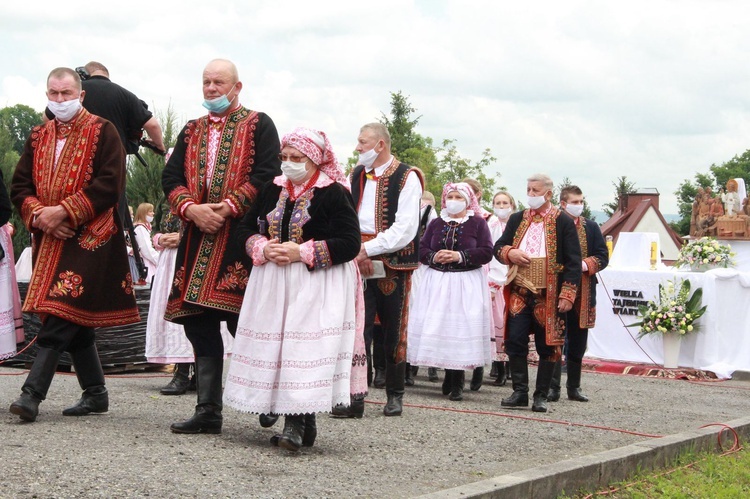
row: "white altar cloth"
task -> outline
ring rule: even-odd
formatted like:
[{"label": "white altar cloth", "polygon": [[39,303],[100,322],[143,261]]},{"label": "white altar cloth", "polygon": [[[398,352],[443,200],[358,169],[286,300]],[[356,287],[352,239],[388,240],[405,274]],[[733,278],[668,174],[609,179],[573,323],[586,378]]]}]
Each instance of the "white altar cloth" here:
[{"label": "white altar cloth", "polygon": [[691,333],[682,338],[679,360],[679,366],[711,371],[721,378],[729,378],[736,369],[750,371],[750,273],[729,269],[717,269],[702,273],[676,271],[672,269],[655,271],[607,268],[598,274],[600,283],[597,287],[597,314],[596,327],[590,330],[586,357],[612,360],[662,365],[663,361],[662,341],[660,335],[654,334],[637,341],[638,327],[624,327],[639,320],[638,315],[631,315],[637,307],[636,301],[658,300],[658,285],[670,279],[683,278],[691,281],[691,290],[703,287],[703,304],[708,306],[707,311],[699,321],[699,331]]}]

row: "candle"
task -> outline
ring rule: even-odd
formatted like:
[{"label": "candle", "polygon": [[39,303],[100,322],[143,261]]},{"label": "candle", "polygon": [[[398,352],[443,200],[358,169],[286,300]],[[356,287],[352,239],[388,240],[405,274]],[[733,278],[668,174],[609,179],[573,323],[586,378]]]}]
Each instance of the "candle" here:
[{"label": "candle", "polygon": [[651,242],[650,251],[650,260],[651,270],[656,270],[657,256],[657,242],[653,241],[655,242]]}]

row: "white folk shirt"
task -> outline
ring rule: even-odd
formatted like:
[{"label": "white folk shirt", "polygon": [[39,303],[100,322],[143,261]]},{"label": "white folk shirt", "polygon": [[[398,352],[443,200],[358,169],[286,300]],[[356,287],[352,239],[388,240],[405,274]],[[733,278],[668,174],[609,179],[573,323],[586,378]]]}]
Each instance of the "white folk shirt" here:
[{"label": "white folk shirt", "polygon": [[[386,230],[377,234],[375,238],[363,244],[369,257],[390,253],[400,250],[413,240],[419,228],[419,218],[422,190],[421,183],[416,173],[410,172],[407,177],[404,187],[399,194],[397,211],[394,223]],[[375,234],[375,210],[376,180],[366,179],[359,210],[360,229],[363,234]],[[365,171],[367,173],[374,171],[375,176],[380,177],[395,158],[391,156],[385,164]]]}]

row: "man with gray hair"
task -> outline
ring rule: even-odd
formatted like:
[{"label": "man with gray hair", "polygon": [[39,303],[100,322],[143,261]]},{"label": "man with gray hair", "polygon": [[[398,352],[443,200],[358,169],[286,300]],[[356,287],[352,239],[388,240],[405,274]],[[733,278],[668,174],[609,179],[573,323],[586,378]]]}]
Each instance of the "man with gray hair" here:
[{"label": "man with gray hair", "polygon": [[527,407],[529,402],[528,347],[528,335],[533,332],[537,351],[540,357],[532,407],[533,412],[547,412],[547,398],[556,362],[561,356],[561,347],[564,342],[566,313],[573,307],[581,277],[581,250],[574,222],[551,203],[553,182],[546,174],[534,174],[527,179],[528,209],[511,215],[503,233],[494,246],[495,257],[502,263],[509,266],[508,279],[505,286],[507,315],[505,348],[509,358],[510,372],[514,393],[500,402],[503,407]]},{"label": "man with gray hair", "polygon": [[[361,128],[356,149],[359,154],[358,163],[351,176],[353,198],[358,212],[363,243],[357,259],[362,275],[367,281],[365,292],[365,338],[368,351],[372,343],[372,335],[376,313],[381,325],[386,362],[385,379],[387,402],[384,408],[384,416],[401,416],[406,364],[406,331],[408,315],[408,299],[412,273],[418,266],[418,237],[420,217],[420,202],[424,183],[419,170],[402,163],[391,154],[391,139],[387,128],[382,123],[369,123]],[[347,415],[360,417],[364,406],[363,401],[353,400]],[[385,274],[381,278],[372,278],[375,266]]]}]

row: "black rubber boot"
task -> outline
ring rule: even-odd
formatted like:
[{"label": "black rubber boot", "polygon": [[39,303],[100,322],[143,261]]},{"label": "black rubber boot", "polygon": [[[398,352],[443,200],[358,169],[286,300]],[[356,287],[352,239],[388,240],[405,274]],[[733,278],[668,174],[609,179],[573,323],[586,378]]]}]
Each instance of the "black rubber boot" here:
[{"label": "black rubber boot", "polygon": [[556,363],[557,362],[547,361],[540,359],[537,371],[536,388],[533,397],[532,412],[547,412],[547,396],[550,389],[550,385],[555,367]]},{"label": "black rubber boot", "polygon": [[499,361],[493,361],[491,365],[491,369],[489,375],[490,378],[497,378],[498,372],[498,367],[500,363]]},{"label": "black rubber boot", "polygon": [[529,381],[528,366],[526,357],[510,357],[509,365],[510,369],[510,376],[512,383],[514,392],[508,397],[501,400],[501,406],[506,407],[527,407],[529,402],[528,394],[529,386]]},{"label": "black rubber boot", "polygon": [[474,368],[472,375],[472,378],[470,383],[470,387],[471,391],[477,391],[481,388],[483,380],[484,372],[484,366]]},{"label": "black rubber boot", "polygon": [[177,363],[175,367],[172,380],[160,390],[161,395],[173,396],[186,394],[190,384],[190,363]]},{"label": "black rubber boot", "polygon": [[406,362],[394,363],[389,359],[387,362],[385,375],[386,385],[387,402],[384,408],[383,412],[385,416],[401,416],[403,405],[404,386]]},{"label": "black rubber boot", "polygon": [[560,397],[561,387],[561,369],[562,365],[561,360],[558,360],[555,365],[549,391],[548,392],[547,400],[550,402],[555,402],[559,401]]},{"label": "black rubber boot", "polygon": [[453,401],[459,401],[463,400],[463,393],[465,381],[465,370],[453,370],[451,377],[451,389],[449,399]]},{"label": "black rubber boot", "polygon": [[588,402],[589,398],[582,393],[580,389],[580,385],[582,365],[580,362],[575,362],[569,359],[567,361],[567,380],[566,384],[568,399],[581,402]]},{"label": "black rubber boot", "polygon": [[442,394],[447,395],[450,393],[452,385],[452,381],[451,381],[453,370],[444,369],[444,380],[442,384]]},{"label": "black rubber boot", "polygon": [[259,423],[261,427],[266,428],[272,427],[279,419],[279,414],[259,414]]},{"label": "black rubber boot", "polygon": [[291,451],[299,451],[302,445],[305,426],[305,415],[296,415],[292,416],[285,416],[284,429],[278,441],[278,446]]},{"label": "black rubber boot", "polygon": [[405,383],[404,381],[405,386],[412,386],[415,384],[413,368],[412,367],[409,363],[406,363],[405,374]]},{"label": "black rubber boot", "polygon": [[332,408],[331,416],[337,418],[355,418],[360,419],[363,417],[365,404],[364,400],[364,396],[359,396],[355,397],[353,395],[350,399],[350,405],[346,406],[342,404],[338,404]]},{"label": "black rubber boot", "polygon": [[38,409],[39,405],[46,397],[50,385],[54,376],[60,357],[60,353],[54,350],[47,348],[39,348],[34,361],[24,384],[22,387],[22,396],[10,405],[9,411],[13,414],[18,415],[23,421],[34,422],[38,415]]},{"label": "black rubber boot", "polygon": [[304,417],[304,432],[302,440],[302,447],[311,447],[313,446],[317,436],[316,414],[306,414]]},{"label": "black rubber boot", "polygon": [[438,382],[439,380],[436,367],[428,367],[428,380],[431,382]]},{"label": "black rubber boot", "polygon": [[509,371],[507,362],[498,361],[497,364],[498,373],[493,384],[495,386],[505,386],[507,382],[508,376],[508,371]]},{"label": "black rubber boot", "polygon": [[222,392],[223,358],[205,357],[197,357],[196,362],[197,392],[197,402],[194,415],[187,420],[172,424],[170,428],[173,433],[193,434],[202,433],[217,434],[221,433],[222,423]]}]

